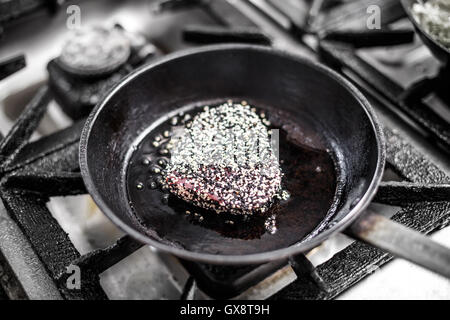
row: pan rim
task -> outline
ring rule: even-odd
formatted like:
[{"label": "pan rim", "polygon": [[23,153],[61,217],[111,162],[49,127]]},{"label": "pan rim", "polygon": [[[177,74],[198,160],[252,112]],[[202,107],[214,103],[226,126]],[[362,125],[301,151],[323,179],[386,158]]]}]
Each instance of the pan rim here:
[{"label": "pan rim", "polygon": [[[318,62],[290,53],[268,47],[258,45],[236,44],[219,44],[184,50],[167,55],[150,64],[141,67],[130,74],[112,89],[94,109],[90,114],[85,123],[81,135],[79,149],[79,160],[81,173],[88,192],[104,214],[117,226],[123,231],[142,243],[184,259],[213,264],[234,265],[255,264],[281,260],[312,250],[332,235],[343,230],[360,215],[374,197],[382,177],[385,160],[385,142],[382,127],[372,107],[366,97],[348,80],[331,69]],[[280,249],[265,252],[241,255],[219,255],[189,251],[165,244],[152,239],[122,221],[109,207],[103,200],[92,180],[87,159],[89,138],[93,125],[104,107],[115,94],[129,82],[141,74],[164,63],[190,55],[213,51],[221,51],[224,50],[248,50],[261,51],[287,58],[303,63],[323,73],[337,81],[359,102],[370,122],[376,139],[378,155],[376,168],[368,188],[355,206],[350,210],[348,214],[335,225],[317,235],[309,240]]]}]

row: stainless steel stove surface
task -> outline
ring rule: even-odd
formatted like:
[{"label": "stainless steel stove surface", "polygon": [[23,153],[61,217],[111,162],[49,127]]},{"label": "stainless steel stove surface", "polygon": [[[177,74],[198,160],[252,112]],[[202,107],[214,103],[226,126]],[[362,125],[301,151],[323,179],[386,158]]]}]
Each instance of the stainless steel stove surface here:
[{"label": "stainless steel stove surface", "polygon": [[[174,51],[206,43],[229,41],[255,41],[310,58],[331,64],[357,83],[369,97],[386,128],[388,143],[388,167],[383,181],[407,181],[426,184],[450,183],[450,156],[441,143],[437,143],[426,127],[416,122],[413,115],[398,106],[373,83],[364,81],[365,71],[352,61],[363,61],[405,91],[418,81],[439,76],[440,66],[418,39],[395,46],[381,45],[368,48],[338,50],[343,44],[325,40],[318,41],[317,32],[340,26],[365,31],[366,7],[375,1],[336,1],[303,19],[292,19],[308,11],[310,1],[288,1],[281,8],[277,2],[260,0],[214,0],[201,5],[177,1],[79,1],[63,4],[55,14],[42,10],[16,21],[5,23],[3,39],[0,39],[0,63],[5,59],[24,53],[27,67],[0,81],[0,130],[5,137],[16,122],[30,122],[29,128],[33,128],[36,118],[19,115],[37,92],[41,92],[41,99],[35,103],[34,111],[46,113],[31,137],[35,147],[24,147],[24,159],[33,159],[33,152],[42,156],[41,168],[48,169],[52,162],[60,168],[74,170],[71,174],[64,172],[51,178],[40,176],[35,180],[23,180],[33,190],[33,183],[44,186],[64,182],[59,190],[50,190],[38,196],[20,192],[24,183],[17,178],[11,192],[2,196],[5,205],[0,205],[0,280],[0,298],[40,298],[181,299],[207,299],[221,297],[240,299],[304,299],[308,298],[371,299],[448,299],[450,295],[450,281],[401,259],[395,259],[384,265],[391,257],[340,234],[328,240],[306,255],[330,289],[321,292],[308,276],[296,273],[287,262],[237,270],[189,263],[146,246],[141,247],[118,230],[99,210],[79,182],[77,171],[77,140],[85,113],[73,112],[61,107],[61,101],[66,101],[62,84],[71,83],[73,106],[79,106],[83,95],[103,94],[109,87],[103,83],[84,87],[69,76],[61,78],[52,74],[49,62],[58,57],[71,33],[68,22],[73,16],[73,5],[80,9],[81,28],[100,26],[111,29],[118,26],[128,34],[145,39],[146,50],[136,50],[143,60],[128,61],[116,80],[108,78],[112,85],[137,66]],[[425,232],[435,231],[430,237],[450,248],[450,228],[444,228],[450,220],[450,206],[447,202],[387,201],[385,195],[379,195],[384,204],[373,203],[369,209],[400,220]],[[67,277],[63,274],[70,260],[89,267],[89,289],[72,294],[64,288]],[[39,227],[22,213],[27,210],[44,215],[48,211],[60,227],[45,217],[35,219],[52,225],[48,232],[65,230],[60,234],[43,239],[55,244],[56,254],[46,253],[40,239]],[[394,29],[411,28],[410,22],[400,13],[396,16],[395,0],[376,1],[391,18],[384,23]],[[446,121],[450,122],[450,104],[432,89],[422,100]],[[237,35],[223,34],[223,28],[231,25],[247,31]],[[62,100],[47,98],[47,83],[51,91],[62,90]],[[299,32],[302,23],[311,22],[317,14],[316,23],[311,23],[312,34]],[[240,289],[223,287],[222,278],[231,283],[247,283]],[[83,112],[89,111],[95,103],[88,100],[83,106]],[[50,142],[39,143],[41,137],[55,133]],[[348,15],[345,19],[338,14],[342,7]],[[30,134],[30,130],[23,130],[23,138]],[[15,200],[17,193],[26,200]],[[60,256],[65,258],[58,261],[51,260]],[[70,241],[62,235],[68,233]]]}]

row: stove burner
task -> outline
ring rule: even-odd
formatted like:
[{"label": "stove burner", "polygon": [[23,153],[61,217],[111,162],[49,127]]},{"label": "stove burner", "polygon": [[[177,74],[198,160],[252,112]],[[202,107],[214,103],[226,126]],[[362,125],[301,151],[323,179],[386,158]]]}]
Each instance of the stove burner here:
[{"label": "stove burner", "polygon": [[78,32],[75,37],[67,42],[59,57],[49,62],[47,67],[49,74],[49,85],[54,94],[56,100],[64,112],[74,120],[85,118],[101,98],[108,91],[124,77],[136,68],[160,54],[159,50],[141,34],[129,32],[118,24],[109,29],[102,27],[89,28]]},{"label": "stove burner", "polygon": [[65,44],[58,61],[61,68],[70,73],[77,76],[102,76],[113,72],[123,65],[128,59],[131,53],[131,46],[130,39],[126,37],[123,31],[118,28],[113,28],[109,29],[97,26],[92,28],[84,29],[77,31]]}]

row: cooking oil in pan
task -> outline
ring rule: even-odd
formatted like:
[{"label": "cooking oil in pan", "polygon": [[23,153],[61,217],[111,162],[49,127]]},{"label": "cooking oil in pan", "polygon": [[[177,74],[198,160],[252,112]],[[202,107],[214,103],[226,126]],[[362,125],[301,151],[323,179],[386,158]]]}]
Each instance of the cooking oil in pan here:
[{"label": "cooking oil in pan", "polygon": [[[167,185],[165,171],[171,162],[171,153],[174,148],[172,137],[178,132],[189,126],[193,118],[204,110],[204,107],[194,107],[187,112],[183,112],[163,122],[146,136],[132,156],[127,174],[128,193],[133,210],[144,229],[161,240],[190,250],[216,254],[247,254],[282,248],[293,244],[301,240],[317,227],[326,216],[335,197],[336,185],[336,174],[333,159],[326,147],[325,139],[316,132],[310,122],[305,119],[305,123],[294,122],[289,114],[268,107],[255,109],[269,132],[279,130],[279,164],[282,174],[279,191],[264,209],[253,212],[219,212],[213,207],[204,206],[183,200],[171,193]],[[232,248],[237,244],[239,252]]]}]

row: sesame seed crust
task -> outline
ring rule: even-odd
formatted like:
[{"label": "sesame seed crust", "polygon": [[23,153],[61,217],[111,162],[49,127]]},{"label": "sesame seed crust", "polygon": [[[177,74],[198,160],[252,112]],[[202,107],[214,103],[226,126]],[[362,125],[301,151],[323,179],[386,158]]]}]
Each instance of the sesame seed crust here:
[{"label": "sesame seed crust", "polygon": [[277,158],[272,149],[266,113],[257,114],[256,109],[244,102],[236,103],[229,101],[216,107],[204,107],[202,112],[197,113],[191,118],[184,119],[182,127],[176,128],[173,132],[170,143],[173,147],[170,160],[163,172],[165,187],[176,196],[199,207],[216,211],[218,213],[224,212],[249,215],[266,212],[275,197],[279,198],[282,191],[281,187],[282,173]]}]

